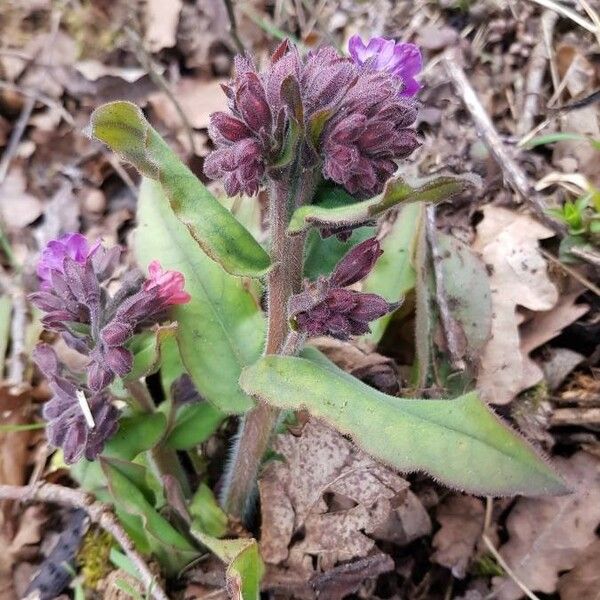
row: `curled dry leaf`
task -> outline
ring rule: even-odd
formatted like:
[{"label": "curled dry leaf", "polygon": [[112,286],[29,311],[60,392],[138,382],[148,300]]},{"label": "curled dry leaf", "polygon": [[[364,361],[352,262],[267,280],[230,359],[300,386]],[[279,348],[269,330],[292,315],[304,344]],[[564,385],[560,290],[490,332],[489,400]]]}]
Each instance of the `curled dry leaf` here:
[{"label": "curled dry leaf", "polygon": [[437,510],[436,517],[441,527],[434,537],[432,542],[436,551],[432,556],[432,560],[450,569],[455,577],[461,579],[465,577],[468,566],[473,556],[476,545],[483,531],[485,510],[482,501],[472,496],[460,495],[453,495],[440,504]]},{"label": "curled dry leaf", "polygon": [[520,349],[519,328],[519,316],[516,311],[518,305],[534,311],[550,311],[558,301],[558,291],[548,276],[545,260],[540,253],[538,241],[554,234],[527,214],[518,214],[503,208],[488,206],[484,210],[484,219],[479,225],[474,246],[480,253],[490,272],[490,282],[493,314],[490,338],[483,351],[477,385],[483,399],[494,404],[505,404],[511,401],[516,394],[541,380],[541,371],[533,376],[528,368],[529,364]]},{"label": "curled dry leaf", "polygon": [[270,463],[259,483],[262,515],[261,552],[266,562],[284,566],[307,577],[314,574],[312,558],[317,557],[319,570],[328,571],[339,562],[368,556],[376,544],[370,536],[393,516],[393,500],[408,489],[408,482],[389,469],[377,463],[338,433],[313,419],[305,427],[300,438],[287,433],[278,436],[273,449],[284,458]]},{"label": "curled dry leaf", "polygon": [[[560,573],[572,569],[583,560],[587,549],[596,539],[595,530],[600,522],[600,459],[585,452],[579,452],[569,459],[557,459],[555,464],[573,490],[573,494],[557,497],[533,498],[522,498],[516,503],[507,520],[507,528],[510,538],[500,549],[500,553],[518,578],[531,590],[550,594],[556,591]],[[494,578],[493,584],[496,597],[500,600],[517,600],[524,594],[509,577]]]}]

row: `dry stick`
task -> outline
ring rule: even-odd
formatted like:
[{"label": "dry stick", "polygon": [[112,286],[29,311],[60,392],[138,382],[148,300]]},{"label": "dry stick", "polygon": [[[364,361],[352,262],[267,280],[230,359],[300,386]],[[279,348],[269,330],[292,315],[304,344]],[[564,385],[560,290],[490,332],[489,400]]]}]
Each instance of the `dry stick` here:
[{"label": "dry stick", "polygon": [[8,144],[0,162],[0,185],[4,182],[14,155],[21,140],[36,102],[36,96],[33,95],[25,99],[21,112],[10,137]]},{"label": "dry stick", "polygon": [[552,254],[543,248],[541,248],[540,251],[544,257],[554,264],[595,294],[600,297],[600,288],[590,281],[587,278],[565,264]]},{"label": "dry stick", "polygon": [[224,2],[228,16],[230,25],[229,32],[234,42],[239,53],[243,55],[247,52],[239,36],[237,25],[237,21],[233,4],[233,0],[224,0]]},{"label": "dry stick", "polygon": [[539,220],[561,236],[565,233],[565,228],[547,215],[543,199],[533,190],[526,175],[506,149],[491,120],[463,71],[458,64],[458,58],[449,53],[444,57],[443,61],[446,71],[469,113],[475,125],[477,132],[482,138],[486,146],[495,159],[502,171],[505,178],[529,205]]},{"label": "dry stick", "polygon": [[[540,600],[525,584],[521,582],[512,569],[508,565],[493,544],[487,533],[491,525],[492,512],[493,506],[493,499],[490,497],[486,497],[486,506],[484,526],[482,535],[482,539],[490,552],[506,573],[530,600]],[[485,598],[491,598],[495,596],[493,592]]]},{"label": "dry stick", "polygon": [[522,136],[532,129],[534,122],[534,117],[538,113],[540,105],[540,92],[549,58],[547,46],[547,39],[551,39],[558,17],[557,13],[550,11],[545,11],[542,15],[540,22],[541,33],[543,33],[542,38],[536,45],[533,50],[531,55],[525,89],[525,94],[521,116],[517,124],[517,135]]},{"label": "dry stick", "polygon": [[34,97],[40,103],[51,109],[58,111],[62,117],[69,125],[73,126],[75,123],[73,116],[59,103],[48,96],[28,87],[19,85],[2,80],[0,80],[0,89],[18,93],[26,97]]},{"label": "dry stick", "polygon": [[466,366],[460,350],[461,342],[458,337],[461,333],[460,328],[451,313],[445,288],[442,262],[443,258],[441,253],[437,244],[437,234],[435,214],[435,206],[429,206],[426,210],[426,233],[431,253],[435,278],[436,298],[440,314],[442,324],[452,365],[455,369],[464,370]]},{"label": "dry stick", "polygon": [[22,486],[0,485],[0,500],[13,500],[23,502],[34,501],[54,503],[65,506],[80,508],[87,512],[91,520],[114,537],[137,569],[141,579],[147,591],[156,600],[168,600],[168,597],[159,585],[144,559],[136,550],[133,542],[118,521],[113,511],[109,505],[95,500],[91,495],[81,491],[50,483],[44,483],[30,486]]}]

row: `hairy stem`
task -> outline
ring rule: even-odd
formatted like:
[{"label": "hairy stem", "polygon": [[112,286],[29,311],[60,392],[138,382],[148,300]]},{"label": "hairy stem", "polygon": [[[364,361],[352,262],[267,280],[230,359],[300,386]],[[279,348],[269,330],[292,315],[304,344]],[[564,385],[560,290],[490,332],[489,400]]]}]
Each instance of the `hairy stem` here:
[{"label": "hairy stem", "polygon": [[[315,182],[311,172],[298,179],[298,185],[290,189],[289,182],[275,182],[270,190],[271,257],[275,266],[268,276],[268,328],[265,354],[293,354],[300,350],[304,337],[289,331],[287,312],[288,301],[291,295],[300,291],[302,280],[302,263],[305,238],[301,236],[293,237],[287,236],[286,231],[291,213],[296,207],[310,200],[314,192]],[[267,450],[280,415],[279,410],[259,400],[256,407],[247,413],[241,425],[233,451],[232,461],[224,488],[223,503],[224,509],[235,518],[243,519],[252,498],[262,458]]]},{"label": "hairy stem", "polygon": [[[180,484],[184,495],[189,497],[191,493],[190,485],[185,472],[174,449],[168,448],[159,442],[155,447],[150,450],[148,454],[151,465],[156,475],[162,480],[163,475],[170,475],[176,477]],[[153,399],[146,385],[140,381],[131,381],[126,384],[126,388],[142,410],[148,413],[153,413],[156,409]]]}]

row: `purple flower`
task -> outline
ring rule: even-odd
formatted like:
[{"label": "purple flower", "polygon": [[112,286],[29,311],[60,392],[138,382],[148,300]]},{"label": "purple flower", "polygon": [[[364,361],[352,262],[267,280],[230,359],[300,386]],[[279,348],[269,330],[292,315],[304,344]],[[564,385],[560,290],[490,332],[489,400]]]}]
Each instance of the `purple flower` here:
[{"label": "purple flower", "polygon": [[204,169],[208,177],[222,180],[228,195],[243,193],[255,195],[264,177],[279,179],[287,176],[295,161],[303,170],[319,169],[325,177],[343,185],[351,194],[366,195],[378,193],[396,168],[396,161],[409,155],[418,145],[415,133],[410,127],[416,119],[416,108],[403,97],[407,82],[395,73],[364,68],[329,47],[310,52],[302,59],[296,48],[284,41],[274,53],[269,67],[260,73],[246,57],[237,57],[235,64],[235,77],[224,89],[229,101],[230,113],[218,112],[211,115],[209,133],[216,147],[206,160]]},{"label": "purple flower", "polygon": [[371,38],[365,46],[359,35],[353,35],[349,41],[349,51],[355,63],[359,65],[365,65],[379,71],[387,71],[402,81],[403,85],[401,93],[402,96],[411,97],[415,95],[421,87],[414,77],[422,70],[422,58],[420,50],[416,45],[408,43],[399,43],[380,37]]},{"label": "purple flower", "polygon": [[351,335],[361,335],[370,332],[369,322],[382,316],[396,308],[397,304],[391,304],[378,295],[350,290],[344,288],[361,280],[371,271],[376,261],[382,253],[378,240],[372,238],[354,247],[342,258],[329,278],[322,278],[311,284],[302,292],[291,297],[288,309],[289,316],[293,319],[298,330],[310,336],[327,335],[346,341]]},{"label": "purple flower", "polygon": [[149,274],[148,279],[143,286],[145,290],[157,289],[160,299],[167,305],[173,305],[184,304],[190,301],[191,297],[190,294],[184,291],[185,279],[182,273],[175,271],[163,270],[159,262],[156,259],[149,264],[148,269]]},{"label": "purple flower", "polygon": [[90,255],[92,255],[98,248],[100,244],[99,242],[90,247],[85,237],[78,233],[67,233],[60,238],[49,242],[42,252],[37,268],[37,273],[40,280],[40,285],[41,289],[49,289],[52,285],[52,271],[64,273],[64,262],[67,257],[80,264],[84,264]]},{"label": "purple flower", "polygon": [[84,457],[92,461],[101,453],[107,440],[115,433],[118,427],[118,411],[112,404],[107,393],[94,393],[84,386],[79,386],[72,377],[64,375],[55,352],[49,345],[41,343],[34,350],[33,357],[38,366],[48,380],[53,396],[44,406],[42,413],[47,423],[46,432],[50,444],[63,450],[65,461],[69,465]]}]

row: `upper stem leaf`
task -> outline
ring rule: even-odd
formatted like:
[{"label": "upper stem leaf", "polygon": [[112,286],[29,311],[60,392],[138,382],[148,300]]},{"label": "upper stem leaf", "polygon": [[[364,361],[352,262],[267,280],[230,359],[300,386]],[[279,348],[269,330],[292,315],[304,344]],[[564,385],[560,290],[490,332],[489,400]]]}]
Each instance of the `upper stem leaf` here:
[{"label": "upper stem leaf", "polygon": [[475,186],[477,180],[472,176],[441,176],[418,182],[414,184],[407,182],[403,177],[399,176],[388,181],[382,194],[366,200],[341,206],[331,207],[313,204],[300,207],[293,213],[287,232],[293,235],[298,234],[306,230],[312,225],[320,228],[349,227],[360,225],[373,220],[386,211],[401,203],[426,202],[440,202],[446,200]]},{"label": "upper stem leaf", "polygon": [[209,191],[179,159],[145,118],[140,108],[129,102],[119,101],[103,105],[93,112],[90,122],[90,134],[107,145],[120,156],[129,162],[145,176],[160,182],[176,216],[187,228],[194,239],[208,256],[233,275],[259,277],[265,274],[270,268],[270,260],[268,254],[253,237]]},{"label": "upper stem leaf", "polygon": [[451,400],[407,399],[389,396],[375,390],[338,368],[313,349],[304,353],[312,359],[280,356],[267,356],[242,371],[240,384],[246,392],[282,409],[296,410],[305,408],[313,415],[353,438],[356,444],[376,458],[405,472],[423,470],[450,486],[476,494],[497,495],[540,495],[565,493],[567,489],[561,479],[554,472],[515,431],[504,425],[473,392]]}]

